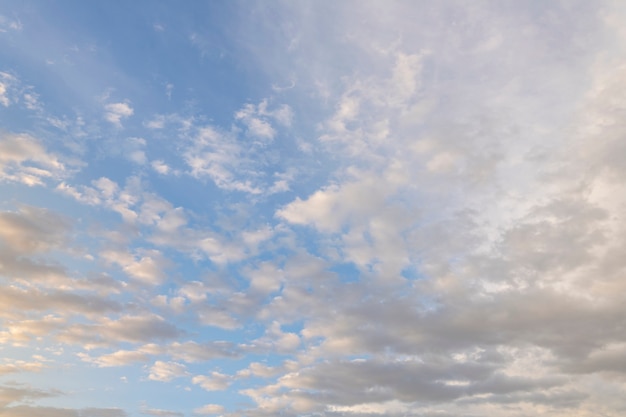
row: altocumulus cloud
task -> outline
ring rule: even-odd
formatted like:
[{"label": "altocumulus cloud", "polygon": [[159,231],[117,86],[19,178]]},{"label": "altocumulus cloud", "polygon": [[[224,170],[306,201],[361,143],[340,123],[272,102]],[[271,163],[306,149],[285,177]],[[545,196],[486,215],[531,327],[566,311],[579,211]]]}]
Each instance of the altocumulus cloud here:
[{"label": "altocumulus cloud", "polygon": [[626,222],[625,118],[626,114],[626,10],[620,1],[573,1],[566,4],[528,1],[492,3],[397,1],[199,3],[177,8],[165,2],[94,5],[7,2],[0,25],[0,203],[0,415],[57,417],[190,416],[494,416],[621,416],[626,408],[626,307]]}]

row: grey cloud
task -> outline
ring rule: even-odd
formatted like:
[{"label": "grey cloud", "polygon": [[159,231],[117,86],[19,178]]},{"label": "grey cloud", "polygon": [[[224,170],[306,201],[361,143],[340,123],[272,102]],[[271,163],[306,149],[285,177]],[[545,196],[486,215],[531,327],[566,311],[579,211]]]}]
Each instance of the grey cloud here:
[{"label": "grey cloud", "polygon": [[[84,361],[93,363],[101,367],[126,366],[136,363],[148,363],[152,357],[159,355],[168,355],[173,359],[179,361],[183,361],[187,363],[196,363],[209,361],[222,358],[240,358],[242,355],[242,348],[231,342],[223,341],[214,341],[199,343],[191,340],[183,342],[175,341],[167,345],[153,343],[139,346],[134,350],[119,350],[97,356],[92,356],[82,353],[78,356]],[[156,361],[162,369],[168,368],[162,365],[172,365],[172,372],[177,370],[183,375],[183,365],[172,362],[168,362]]]},{"label": "grey cloud", "polygon": [[0,405],[5,406],[17,402],[29,401],[61,395],[62,393],[56,390],[42,390],[28,386],[15,384],[13,385],[6,385],[0,386]]},{"label": "grey cloud", "polygon": [[508,394],[520,391],[531,392],[562,384],[564,380],[553,380],[541,378],[511,377],[496,373],[493,366],[477,363],[455,363],[451,361],[435,363],[407,361],[403,362],[386,362],[374,360],[350,361],[324,363],[303,369],[298,374],[287,374],[280,379],[279,383],[294,390],[290,395],[310,397],[321,403],[340,405],[351,405],[364,403],[389,401],[394,399],[408,403],[416,401],[425,402],[445,402],[468,396],[480,395],[485,393]]},{"label": "grey cloud", "polygon": [[56,339],[64,343],[103,347],[110,347],[122,342],[139,343],[146,343],[154,340],[161,341],[174,339],[184,334],[181,329],[157,315],[151,314],[144,315],[126,315],[116,319],[107,317],[103,317],[94,323],[84,324],[75,324],[67,327],[56,335]]},{"label": "grey cloud", "polygon": [[22,280],[58,284],[69,281],[66,269],[60,264],[46,260],[42,256],[51,250],[63,248],[68,242],[72,224],[70,220],[52,211],[43,208],[28,206],[23,206],[15,211],[0,212],[0,274],[12,280]]},{"label": "grey cloud", "polygon": [[107,298],[96,295],[86,294],[78,294],[72,291],[48,291],[36,289],[22,289],[14,286],[12,287],[5,287],[3,292],[0,295],[0,302],[3,305],[2,309],[17,310],[22,312],[35,310],[40,311],[54,310],[66,314],[84,314],[89,315],[106,313],[107,312],[118,312],[122,310],[122,304]]},{"label": "grey cloud", "polygon": [[500,404],[528,403],[547,406],[552,409],[557,409],[562,408],[569,409],[577,407],[590,396],[583,392],[570,389],[564,389],[560,388],[552,389],[548,389],[544,388],[545,392],[518,392],[502,394],[492,394],[479,398],[466,398],[458,400],[459,405],[468,404],[476,404],[486,402]]},{"label": "grey cloud", "polygon": [[607,373],[622,374],[626,373],[626,365],[623,359],[626,352],[626,348],[623,341],[617,346],[609,344],[603,345],[594,350],[589,352],[586,356],[580,356],[573,358],[562,358],[557,362],[564,371],[574,373]]},{"label": "grey cloud", "polygon": [[39,259],[34,259],[20,256],[20,254],[9,250],[7,250],[0,253],[0,272],[3,275],[12,279],[23,279],[31,281],[35,281],[53,283],[68,282],[67,270],[61,265]]},{"label": "grey cloud", "polygon": [[194,341],[189,341],[185,342],[174,342],[167,348],[173,358],[183,360],[187,362],[200,362],[220,358],[233,358],[240,357],[241,353],[239,347],[230,342],[224,341],[216,341],[204,343],[198,343]]},{"label": "grey cloud", "polygon": [[65,234],[70,230],[71,224],[69,220],[58,214],[46,209],[28,206],[23,206],[18,211],[12,212],[4,212],[0,213],[0,237],[8,247],[23,254],[44,251],[61,245],[65,240]]},{"label": "grey cloud", "polygon": [[114,408],[107,409],[103,408],[92,408],[76,409],[62,408],[39,406],[22,405],[10,407],[0,411],[0,416],[13,417],[29,417],[35,415],[49,417],[126,417],[127,413],[123,410]]},{"label": "grey cloud", "polygon": [[123,410],[118,408],[85,408],[79,410],[79,417],[126,417],[127,413]]},{"label": "grey cloud", "polygon": [[182,334],[182,331],[159,316],[153,315],[147,315],[145,316],[124,316],[117,320],[106,319],[100,323],[100,330],[105,337],[109,337],[114,340],[124,340],[137,342],[148,341],[154,339],[160,340],[173,338]]}]

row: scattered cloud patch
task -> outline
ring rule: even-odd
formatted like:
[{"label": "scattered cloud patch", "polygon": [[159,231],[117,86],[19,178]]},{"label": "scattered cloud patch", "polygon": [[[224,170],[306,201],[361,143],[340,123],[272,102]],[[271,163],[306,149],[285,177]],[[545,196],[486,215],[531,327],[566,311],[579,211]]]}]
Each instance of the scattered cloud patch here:
[{"label": "scattered cloud patch", "polygon": [[29,186],[39,185],[43,185],[46,180],[59,180],[66,172],[67,168],[56,155],[49,153],[41,142],[37,139],[27,134],[15,134],[4,132],[0,132],[0,180],[14,182],[22,183]]},{"label": "scattered cloud patch", "polygon": [[122,126],[122,120],[126,119],[134,114],[134,110],[128,102],[119,102],[115,103],[109,103],[104,106],[105,112],[104,118],[109,122],[119,128],[123,127]]},{"label": "scattered cloud patch", "polygon": [[150,369],[149,372],[148,379],[156,381],[165,382],[171,381],[173,379],[182,377],[188,375],[188,373],[185,366],[182,364],[174,362],[170,362],[156,361]]}]

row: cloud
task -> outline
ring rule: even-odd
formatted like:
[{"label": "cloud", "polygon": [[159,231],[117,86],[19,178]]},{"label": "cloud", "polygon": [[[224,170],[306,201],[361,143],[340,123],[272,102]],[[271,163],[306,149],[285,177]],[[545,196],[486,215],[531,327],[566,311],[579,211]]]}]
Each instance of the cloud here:
[{"label": "cloud", "polygon": [[0,387],[0,405],[5,406],[13,403],[31,400],[56,396],[61,394],[61,391],[51,390],[47,391],[38,389],[25,385],[4,385]]},{"label": "cloud", "polygon": [[119,102],[115,103],[109,103],[104,106],[105,110],[104,118],[109,122],[119,128],[123,127],[122,126],[121,121],[128,118],[134,114],[134,109],[130,106],[128,102]]},{"label": "cloud", "polygon": [[173,342],[168,349],[173,358],[185,361],[186,362],[200,362],[207,361],[219,358],[233,358],[240,357],[241,353],[239,348],[231,342],[223,341],[215,341],[207,343],[198,343],[194,341],[181,342]]},{"label": "cloud", "polygon": [[184,413],[173,411],[160,409],[146,408],[142,409],[141,413],[145,415],[148,415],[160,417],[183,417]]},{"label": "cloud", "polygon": [[[118,302],[102,296],[90,294],[77,294],[72,290],[49,290],[29,287],[25,288],[15,285],[4,287],[4,290],[0,297],[3,302],[3,306],[0,311],[13,312],[19,311],[21,312],[36,311],[43,312],[51,310],[61,312],[66,315],[75,314],[90,316],[111,312],[116,312],[122,310],[122,305]],[[71,285],[72,281],[67,282]]]},{"label": "cloud", "polygon": [[256,195],[279,192],[288,189],[285,183],[271,185],[269,177],[282,174],[267,171],[267,167],[273,163],[279,150],[272,143],[277,134],[276,124],[285,129],[291,128],[293,112],[288,105],[282,105],[272,110],[268,110],[268,100],[262,100],[258,105],[248,104],[234,114],[234,120],[245,127],[243,133],[239,127],[233,126],[229,131],[212,125],[196,126],[196,133],[189,138],[190,144],[183,154],[183,158],[190,169],[190,174],[197,178],[209,178],[221,189],[229,191],[238,191]]},{"label": "cloud", "polygon": [[[85,286],[87,281],[72,278],[69,273],[62,265],[47,258],[58,252],[71,253],[71,235],[74,225],[68,218],[50,210],[31,206],[18,206],[17,210],[0,212],[0,273],[17,285],[7,285],[4,294],[6,311],[23,308],[41,310],[54,306],[66,306],[71,310],[81,310],[80,304],[86,306],[91,300],[94,308],[116,308],[109,304],[101,298],[75,294],[67,286]],[[34,284],[48,286],[56,286],[57,289],[49,291],[35,288]]]},{"label": "cloud", "polygon": [[0,386],[0,404],[2,407],[0,410],[0,415],[10,417],[17,417],[39,415],[58,417],[126,417],[126,412],[118,408],[86,408],[76,409],[39,406],[27,404],[11,405],[12,404],[23,402],[30,402],[34,400],[60,396],[64,393],[60,391],[54,390],[42,390],[25,385],[18,384]]},{"label": "cloud", "polygon": [[57,341],[71,345],[78,344],[91,348],[100,347],[113,347],[120,343],[147,343],[153,341],[164,341],[174,339],[184,334],[182,330],[158,315],[145,313],[141,315],[124,315],[118,318],[104,317],[96,319],[93,323],[81,324],[76,324],[65,329],[56,336]]},{"label": "cloud", "polygon": [[232,134],[218,131],[211,127],[204,127],[198,131],[197,135],[193,140],[192,146],[184,153],[184,158],[191,171],[191,175],[197,178],[206,177],[210,178],[217,186],[226,190],[239,191],[254,194],[258,194],[262,191],[253,185],[252,181],[248,178],[250,174],[254,175],[254,171],[248,166],[245,159],[244,150]]},{"label": "cloud", "polygon": [[218,372],[213,372],[209,375],[197,375],[192,378],[192,383],[198,385],[202,388],[207,391],[222,391],[229,387],[232,382],[232,377]]},{"label": "cloud", "polygon": [[282,353],[295,352],[300,345],[301,341],[297,334],[289,332],[283,332],[279,323],[278,322],[274,322],[267,327],[265,335],[263,337],[252,342],[252,349],[257,349]]},{"label": "cloud", "polygon": [[71,226],[70,220],[62,216],[47,209],[29,206],[23,206],[18,211],[12,212],[8,211],[0,212],[0,238],[5,245],[12,250],[22,254],[42,252],[59,247],[63,244]]},{"label": "cloud", "polygon": [[160,160],[155,160],[151,162],[151,166],[154,170],[160,174],[164,175],[168,175],[170,172],[174,172],[164,161]]},{"label": "cloud", "polygon": [[0,103],[5,107],[7,107],[11,104],[12,100],[10,97],[13,84],[17,83],[16,82],[16,78],[12,75],[8,73],[4,72],[0,72]]},{"label": "cloud", "polygon": [[123,152],[126,156],[128,160],[139,165],[143,165],[147,163],[147,158],[144,149],[146,145],[146,140],[142,138],[136,138],[129,138],[122,144]]},{"label": "cloud", "polygon": [[149,357],[146,352],[140,351],[142,350],[136,351],[120,350],[112,353],[103,355],[97,358],[93,358],[80,352],[79,357],[84,361],[94,363],[101,367],[126,366],[138,362],[143,362],[147,361]]},{"label": "cloud", "polygon": [[59,179],[66,173],[66,167],[55,155],[48,153],[40,141],[33,137],[27,134],[16,134],[4,132],[0,132],[0,180],[21,183],[31,186],[38,185],[43,185],[46,180],[51,179]]},{"label": "cloud", "polygon": [[23,27],[22,23],[19,19],[15,18],[12,19],[2,15],[0,15],[0,32],[17,31],[21,31]]},{"label": "cloud", "polygon": [[182,364],[174,362],[170,362],[156,361],[150,369],[149,372],[148,379],[156,381],[165,382],[170,381],[175,378],[179,378],[185,376],[189,374],[186,369],[186,367]]},{"label": "cloud", "polygon": [[142,250],[138,250],[135,255],[120,251],[110,250],[104,251],[99,255],[108,262],[119,265],[126,274],[142,283],[153,285],[159,285],[165,280],[166,276],[165,270],[169,263],[162,255],[160,251],[153,249],[146,249]]},{"label": "cloud", "polygon": [[206,415],[221,414],[225,411],[224,407],[218,404],[207,404],[203,406],[193,410],[194,414]]},{"label": "cloud", "polygon": [[42,363],[38,362],[14,361],[16,362],[0,364],[0,375],[4,375],[9,374],[23,372],[37,372],[43,369],[46,366]]},{"label": "cloud", "polygon": [[[205,107],[203,86],[171,74],[177,98],[167,85],[163,102],[146,103],[129,87],[129,101],[96,103],[104,116],[66,99],[80,116],[66,116],[49,88],[24,88],[12,71],[0,76],[0,107],[30,134],[3,133],[0,142],[0,168],[8,206],[0,214],[0,312],[3,318],[0,343],[27,355],[53,348],[59,361],[7,358],[0,366],[6,377],[27,377],[18,372],[37,372],[43,382],[62,365],[119,380],[121,373],[146,376],[123,388],[128,398],[140,394],[144,383],[159,387],[154,395],[177,389],[178,405],[137,410],[149,415],[227,414],[231,416],[307,415],[472,416],[617,416],[624,407],[624,269],[626,189],[624,185],[625,39],[623,12],[616,3],[538,4],[439,4],[429,8],[404,2],[255,4],[225,23],[238,37],[219,59],[213,55],[215,36],[191,26],[192,41],[203,50],[202,62],[262,71],[262,80],[294,80],[289,89],[274,88],[275,98],[251,97],[245,104],[222,101],[221,113]],[[120,409],[53,408],[43,401],[59,393],[8,384],[0,393],[1,415],[123,416]],[[212,403],[198,409],[183,396],[197,388],[221,392],[229,408]],[[120,129],[140,108],[147,110],[128,137],[101,141],[104,122]],[[68,154],[78,154],[88,169],[72,178]],[[168,101],[186,113],[165,114]],[[34,202],[50,209],[14,204],[16,200]],[[42,102],[49,103],[59,114],[46,115]],[[124,57],[116,48],[98,55]],[[105,394],[107,379],[93,378]],[[185,76],[196,72],[189,58]],[[162,27],[175,28],[171,20],[162,19]]]},{"label": "cloud", "polygon": [[253,138],[263,141],[272,141],[276,135],[276,131],[269,121],[273,120],[283,126],[288,127],[291,125],[293,117],[293,110],[287,105],[283,105],[273,110],[268,110],[268,100],[263,100],[258,105],[248,104],[235,113],[235,119],[241,121],[246,127],[246,133]]},{"label": "cloud", "polygon": [[91,408],[75,409],[24,405],[17,406],[9,407],[4,410],[0,410],[0,416],[15,417],[23,417],[35,415],[43,415],[53,417],[126,417],[127,413],[123,410],[116,408]]}]

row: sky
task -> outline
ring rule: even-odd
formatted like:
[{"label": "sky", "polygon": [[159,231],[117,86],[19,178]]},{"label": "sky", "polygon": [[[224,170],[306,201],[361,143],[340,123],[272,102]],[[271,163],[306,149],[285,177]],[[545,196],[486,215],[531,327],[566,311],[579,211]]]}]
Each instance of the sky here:
[{"label": "sky", "polygon": [[0,5],[0,417],[271,417],[431,417],[626,416],[626,29],[625,1],[365,1],[77,1],[1,0]]}]

